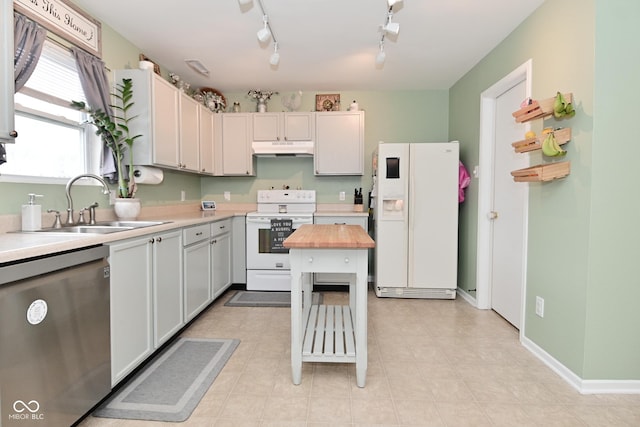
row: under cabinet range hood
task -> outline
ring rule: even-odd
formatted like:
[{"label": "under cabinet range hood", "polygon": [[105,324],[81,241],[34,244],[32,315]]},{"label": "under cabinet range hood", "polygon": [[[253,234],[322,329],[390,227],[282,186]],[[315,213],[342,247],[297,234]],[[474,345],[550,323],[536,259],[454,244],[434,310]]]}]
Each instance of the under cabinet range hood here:
[{"label": "under cabinet range hood", "polygon": [[253,141],[252,146],[252,151],[255,156],[312,156],[314,153],[314,145],[313,141],[289,141],[286,140],[282,141]]}]

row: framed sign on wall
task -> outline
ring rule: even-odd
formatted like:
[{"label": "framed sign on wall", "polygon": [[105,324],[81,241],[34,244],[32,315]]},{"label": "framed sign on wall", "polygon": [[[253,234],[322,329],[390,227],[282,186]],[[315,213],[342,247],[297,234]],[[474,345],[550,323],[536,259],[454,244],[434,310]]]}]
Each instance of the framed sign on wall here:
[{"label": "framed sign on wall", "polygon": [[73,44],[94,55],[101,58],[101,23],[67,0],[48,0],[44,1],[24,0],[14,0],[14,10],[37,22],[48,30]]}]

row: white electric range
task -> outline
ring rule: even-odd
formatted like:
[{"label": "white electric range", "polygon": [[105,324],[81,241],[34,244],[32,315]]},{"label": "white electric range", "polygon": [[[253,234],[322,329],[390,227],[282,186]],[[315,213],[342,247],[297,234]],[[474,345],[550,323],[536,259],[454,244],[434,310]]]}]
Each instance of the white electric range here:
[{"label": "white electric range", "polygon": [[276,291],[291,290],[290,266],[288,249],[282,246],[282,241],[301,225],[313,223],[313,215],[316,209],[316,190],[259,190],[257,196],[257,211],[248,213],[246,219],[247,290]]}]

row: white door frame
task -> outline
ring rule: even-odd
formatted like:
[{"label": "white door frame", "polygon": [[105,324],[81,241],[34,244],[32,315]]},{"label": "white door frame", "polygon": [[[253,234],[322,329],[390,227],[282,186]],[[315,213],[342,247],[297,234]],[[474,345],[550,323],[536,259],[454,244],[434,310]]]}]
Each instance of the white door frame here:
[{"label": "white door frame", "polygon": [[[502,94],[524,80],[526,97],[531,97],[532,88],[532,60],[530,59],[486,90],[481,95],[480,126],[479,155],[478,223],[477,246],[476,293],[476,307],[480,309],[491,309],[491,304],[492,226],[488,216],[492,208],[492,203],[494,192],[493,183],[496,107],[496,99]],[[524,331],[524,304],[526,296],[526,269],[528,209],[528,185],[525,190],[524,204],[525,220],[523,260],[521,315],[520,331],[521,337]]]}]

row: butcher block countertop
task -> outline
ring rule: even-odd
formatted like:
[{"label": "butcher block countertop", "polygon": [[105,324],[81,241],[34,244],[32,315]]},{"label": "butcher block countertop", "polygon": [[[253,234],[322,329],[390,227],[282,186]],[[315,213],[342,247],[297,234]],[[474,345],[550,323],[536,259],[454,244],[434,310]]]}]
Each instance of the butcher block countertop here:
[{"label": "butcher block countertop", "polygon": [[300,249],[309,248],[339,248],[354,249],[371,248],[375,247],[375,243],[360,225],[332,224],[303,224],[283,242],[283,247]]}]

